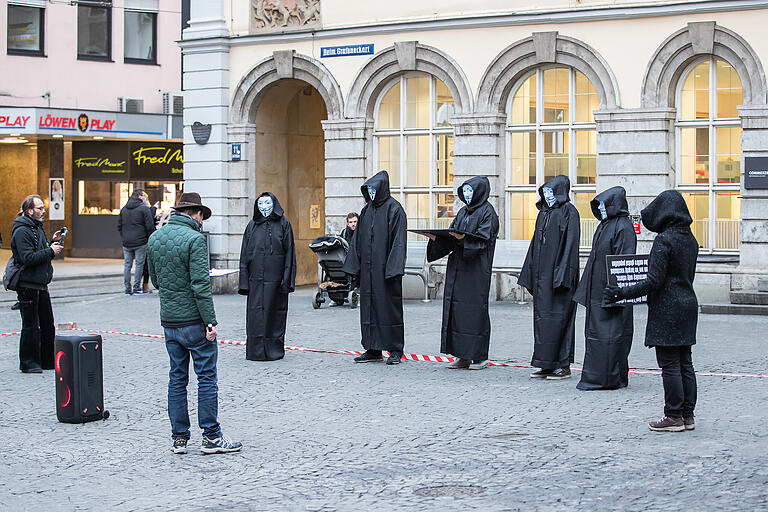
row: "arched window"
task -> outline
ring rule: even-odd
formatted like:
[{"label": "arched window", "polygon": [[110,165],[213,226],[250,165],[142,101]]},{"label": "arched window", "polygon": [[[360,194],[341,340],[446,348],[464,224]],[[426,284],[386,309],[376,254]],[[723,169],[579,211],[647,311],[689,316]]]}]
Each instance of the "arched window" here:
[{"label": "arched window", "polygon": [[508,151],[506,188],[508,220],[506,234],[507,239],[531,239],[535,228],[537,189],[554,176],[561,174],[569,176],[571,183],[571,199],[579,211],[581,218],[581,246],[590,246],[597,223],[588,204],[595,195],[596,171],[596,128],[593,111],[598,109],[599,101],[593,85],[583,74],[571,68],[551,67],[538,69],[521,81],[507,105],[507,145]]},{"label": "arched window", "polygon": [[448,121],[453,112],[454,104],[452,95],[443,82],[431,76],[423,74],[409,74],[400,77],[389,87],[380,99],[377,108],[375,131],[377,171],[383,169],[389,172],[392,195],[402,203],[407,213],[409,228],[447,228],[454,217],[453,170],[453,130]]},{"label": "arched window", "polygon": [[692,228],[701,248],[706,252],[723,251],[735,251],[739,250],[741,130],[737,107],[742,104],[742,86],[738,75],[732,66],[723,60],[710,58],[693,64],[683,75],[677,95],[677,115],[676,130],[677,152],[677,188],[685,198],[694,221]]}]

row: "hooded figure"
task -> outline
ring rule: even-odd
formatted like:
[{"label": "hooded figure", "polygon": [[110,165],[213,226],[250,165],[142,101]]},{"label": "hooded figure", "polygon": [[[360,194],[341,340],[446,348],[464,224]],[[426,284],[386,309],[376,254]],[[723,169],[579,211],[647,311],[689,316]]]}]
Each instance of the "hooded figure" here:
[{"label": "hooded figure", "polygon": [[585,356],[581,379],[576,388],[582,390],[615,389],[628,386],[628,356],[631,348],[633,332],[633,310],[631,304],[611,307],[603,306],[603,292],[607,284],[606,255],[635,254],[637,241],[633,225],[628,216],[629,212],[625,188],[617,186],[598,194],[591,202],[592,212],[600,222],[593,237],[592,249],[573,300],[586,307],[585,333]]},{"label": "hooded figure", "polygon": [[557,175],[539,188],[540,200],[535,204],[539,210],[536,222],[535,231],[517,283],[526,288],[533,297],[534,313],[534,349],[531,365],[541,369],[530,376],[536,378],[562,379],[570,377],[570,364],[573,360],[575,340],[575,323],[576,305],[572,300],[579,279],[579,255],[580,225],[578,212],[569,199],[570,182],[566,176]]},{"label": "hooded figure", "polygon": [[438,237],[428,243],[427,250],[428,261],[434,261],[450,253],[446,270],[443,304],[441,338],[441,352],[453,355],[458,359],[448,367],[481,369],[487,366],[490,332],[491,328],[488,307],[488,300],[496,239],[498,234],[499,222],[495,209],[487,200],[490,193],[490,183],[487,177],[472,177],[457,188],[457,196],[465,203],[449,227],[464,235],[447,237]]},{"label": "hooded figure", "polygon": [[360,302],[359,301],[362,343],[367,352],[357,358],[355,362],[372,362],[382,360],[382,349],[391,352],[387,364],[399,364],[404,348],[404,331],[402,301],[402,277],[404,273],[406,256],[407,220],[405,212],[399,202],[390,196],[389,179],[387,171],[381,171],[361,185],[361,192],[366,204],[361,211],[345,262],[344,270],[348,275],[359,276]]},{"label": "hooded figure", "polygon": [[649,425],[652,430],[677,431],[694,428],[694,413],[697,391],[696,379],[691,357],[691,346],[696,343],[696,335],[698,315],[698,302],[693,288],[698,252],[698,244],[690,229],[692,219],[684,199],[678,191],[666,190],[657,196],[641,213],[642,223],[651,231],[658,233],[653,243],[649,258],[647,278],[639,283],[622,288],[610,287],[605,290],[605,299],[610,302],[647,295],[648,313],[645,338],[645,346],[656,347],[657,361],[662,371],[665,399],[664,418]]},{"label": "hooded figure", "polygon": [[247,360],[266,361],[276,360],[284,357],[284,341],[288,303],[288,294],[295,290],[296,262],[294,240],[291,224],[283,215],[283,210],[274,194],[265,191],[257,199],[254,209],[253,219],[248,223],[243,237],[240,259],[239,293],[248,296],[246,318],[247,343],[246,356]]}]

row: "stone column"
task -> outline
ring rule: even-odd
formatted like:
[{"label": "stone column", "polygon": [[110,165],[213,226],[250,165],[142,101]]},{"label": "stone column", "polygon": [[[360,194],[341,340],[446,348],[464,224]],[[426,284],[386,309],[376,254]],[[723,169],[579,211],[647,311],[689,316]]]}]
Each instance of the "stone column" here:
[{"label": "stone column", "polygon": [[325,140],[325,213],[326,233],[338,233],[346,226],[346,214],[353,211],[359,212],[364,204],[361,196],[360,187],[373,167],[371,160],[373,140],[373,120],[362,118],[327,120],[322,121]]},{"label": "stone column", "polygon": [[[768,273],[768,190],[745,189],[743,177],[741,183],[741,194],[740,259],[738,273],[733,275],[731,289],[757,289],[757,278],[765,278]],[[768,157],[768,105],[751,105],[738,108],[742,123],[742,132],[741,141],[743,157]],[[742,177],[744,164],[742,159]]]},{"label": "stone column", "polygon": [[[623,186],[626,190],[630,213],[636,216],[656,196],[662,191],[674,186],[674,136],[673,125],[675,117],[675,109],[630,109],[600,110],[595,113],[597,128],[597,192],[602,191],[613,186]],[[654,235],[643,227],[638,238],[638,253],[648,253]]]}]

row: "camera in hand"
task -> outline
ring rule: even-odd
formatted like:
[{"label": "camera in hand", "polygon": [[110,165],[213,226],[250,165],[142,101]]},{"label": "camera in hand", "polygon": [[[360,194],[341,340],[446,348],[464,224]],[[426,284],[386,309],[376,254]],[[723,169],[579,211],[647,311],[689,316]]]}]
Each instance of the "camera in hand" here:
[{"label": "camera in hand", "polygon": [[63,245],[64,244],[64,240],[68,233],[68,230],[66,226],[61,228],[60,233],[60,237],[59,241],[55,242],[59,245]]}]

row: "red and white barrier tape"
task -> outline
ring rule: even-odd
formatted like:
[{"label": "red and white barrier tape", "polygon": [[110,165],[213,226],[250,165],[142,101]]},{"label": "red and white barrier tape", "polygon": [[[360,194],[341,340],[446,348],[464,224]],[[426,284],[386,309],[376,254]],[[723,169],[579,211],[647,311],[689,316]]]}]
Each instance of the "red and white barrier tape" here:
[{"label": "red and white barrier tape", "polygon": [[[74,331],[131,336],[161,340],[166,338],[162,335],[119,331],[76,328],[73,323],[69,328]],[[351,355],[360,355],[363,351],[345,350],[331,350],[291,346],[285,346],[286,350],[306,352]],[[404,354],[403,358],[407,360],[431,362],[451,363],[455,360],[453,357],[415,354]],[[768,378],[768,375],[759,374],[737,373],[703,372],[695,372],[699,376],[739,377],[760,378]],[[490,366],[525,368],[534,368],[529,365],[509,363],[489,362]],[[232,340],[218,339],[219,344],[245,346],[246,342],[239,340]],[[628,371],[633,374],[654,375],[660,375],[662,371],[654,370],[637,370]],[[19,335],[19,332],[0,333],[0,336]],[[572,370],[581,371],[580,367],[571,367]]]}]

